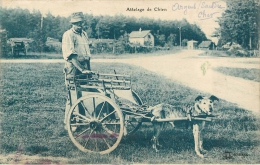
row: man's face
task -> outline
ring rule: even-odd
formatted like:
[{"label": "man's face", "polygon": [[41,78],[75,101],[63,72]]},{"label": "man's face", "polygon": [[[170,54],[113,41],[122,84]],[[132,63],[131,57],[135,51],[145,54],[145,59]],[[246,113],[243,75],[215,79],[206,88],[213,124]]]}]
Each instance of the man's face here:
[{"label": "man's face", "polygon": [[78,22],[73,23],[73,27],[76,31],[81,32],[82,28],[83,28],[84,22],[82,21]]}]

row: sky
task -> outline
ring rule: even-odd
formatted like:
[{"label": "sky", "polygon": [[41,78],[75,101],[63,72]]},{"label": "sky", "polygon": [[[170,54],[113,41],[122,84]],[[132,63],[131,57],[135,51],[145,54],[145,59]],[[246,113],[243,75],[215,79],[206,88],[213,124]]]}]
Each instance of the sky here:
[{"label": "sky", "polygon": [[40,10],[44,14],[49,12],[55,16],[69,16],[72,12],[76,12],[81,11],[84,13],[92,14],[96,16],[99,15],[108,15],[112,16],[118,14],[122,14],[128,16],[133,16],[137,18],[144,17],[165,20],[180,20],[186,18],[190,23],[199,25],[208,38],[212,39],[213,41],[217,42],[217,38],[211,38],[211,34],[215,31],[215,28],[219,27],[216,21],[217,17],[221,17],[221,13],[225,11],[226,5],[224,1],[218,0],[181,0],[167,0],[163,1],[159,0],[136,0],[132,1],[120,0],[2,0],[2,6],[9,8],[14,8],[18,7],[32,11],[34,9]]}]

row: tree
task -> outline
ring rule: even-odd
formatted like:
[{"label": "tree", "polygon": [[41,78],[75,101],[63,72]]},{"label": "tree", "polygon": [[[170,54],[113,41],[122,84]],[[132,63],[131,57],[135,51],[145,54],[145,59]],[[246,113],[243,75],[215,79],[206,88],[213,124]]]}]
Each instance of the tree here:
[{"label": "tree", "polygon": [[156,34],[155,37],[155,42],[157,45],[164,46],[166,42],[165,39],[165,35],[164,34],[158,35],[160,34]]},{"label": "tree", "polygon": [[[134,31],[138,31],[141,27],[143,31],[144,30],[150,30],[151,34],[155,36],[155,45],[165,46],[165,43],[170,46],[175,45],[175,43],[179,43],[179,31],[178,27],[182,26],[182,32],[181,30],[182,37],[189,40],[193,39],[199,41],[199,42],[206,39],[205,35],[197,25],[190,24],[186,19],[180,21],[174,20],[169,21],[165,20],[157,20],[149,18],[143,17],[139,19],[132,17],[125,16],[121,14],[113,16],[103,15],[105,16],[94,16],[91,14],[85,14],[85,24],[83,28],[88,34],[89,38],[97,38],[122,40],[122,35],[124,40],[128,37],[124,36]],[[53,16],[50,12],[43,16],[40,11],[36,10],[30,11],[26,9],[17,8],[13,9],[2,8],[0,7],[1,18],[0,23],[3,29],[7,29],[9,38],[15,38],[19,37],[32,38],[35,42],[34,47],[34,51],[40,51],[48,37],[59,39],[61,42],[63,33],[71,27],[71,25],[69,21],[69,17]],[[119,42],[125,44],[125,40],[124,42]]]},{"label": "tree", "polygon": [[251,48],[249,47],[255,48],[257,47],[257,43],[259,36],[259,30],[258,32],[259,24],[259,11],[260,5],[259,1],[255,0],[246,0],[248,1],[240,0],[227,0],[227,8],[218,21],[220,26],[220,41],[223,45],[224,44],[228,42],[235,42],[239,44],[243,47],[246,48]]},{"label": "tree", "polygon": [[189,39],[183,39],[182,42],[182,46],[187,46],[188,40]]},{"label": "tree", "polygon": [[174,34],[171,33],[167,38],[167,42],[168,46],[172,47],[173,45],[174,47],[175,43],[177,43],[177,36],[178,35]]},{"label": "tree", "polygon": [[98,33],[98,38],[102,38],[106,39],[108,38],[112,38],[113,35],[110,34],[110,23],[111,17],[106,15],[107,16],[101,16],[101,17],[98,22],[96,26],[96,28],[95,28]]}]

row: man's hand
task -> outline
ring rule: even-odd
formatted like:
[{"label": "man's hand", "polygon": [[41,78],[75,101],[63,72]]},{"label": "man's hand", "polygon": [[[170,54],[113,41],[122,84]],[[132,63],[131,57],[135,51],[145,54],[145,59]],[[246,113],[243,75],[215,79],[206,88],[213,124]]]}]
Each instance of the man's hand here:
[{"label": "man's hand", "polygon": [[95,73],[89,70],[82,70],[81,72],[84,74],[93,74]]}]

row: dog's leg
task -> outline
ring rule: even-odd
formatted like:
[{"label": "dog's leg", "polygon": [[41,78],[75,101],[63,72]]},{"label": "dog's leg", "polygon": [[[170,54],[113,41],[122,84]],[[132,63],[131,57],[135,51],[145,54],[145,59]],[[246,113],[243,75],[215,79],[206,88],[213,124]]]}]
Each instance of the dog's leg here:
[{"label": "dog's leg", "polygon": [[199,148],[201,152],[201,153],[206,154],[207,152],[208,151],[203,148],[203,138],[200,132],[199,134]]},{"label": "dog's leg", "polygon": [[162,123],[153,123],[154,130],[154,134],[151,140],[152,142],[152,148],[155,149],[156,152],[160,152],[159,151],[157,147],[158,145],[159,147],[159,143],[158,139],[159,141],[159,136],[161,132],[163,126]]},{"label": "dog's leg", "polygon": [[208,153],[207,152],[204,148],[203,150],[203,132],[205,124],[205,123],[203,120],[201,127],[199,131],[199,147],[200,151],[204,154]]},{"label": "dog's leg", "polygon": [[196,154],[202,158],[204,157],[202,153],[201,155],[199,148],[199,142],[200,144],[199,139],[200,132],[199,134],[200,129],[199,131],[199,125],[198,124],[194,124],[193,127],[194,142],[195,146],[195,150]]},{"label": "dog's leg", "polygon": [[164,122],[162,123],[160,123],[159,131],[157,137],[157,143],[156,143],[158,147],[162,147],[162,146],[159,142],[159,137],[161,132],[165,130],[165,127],[166,123]]}]

